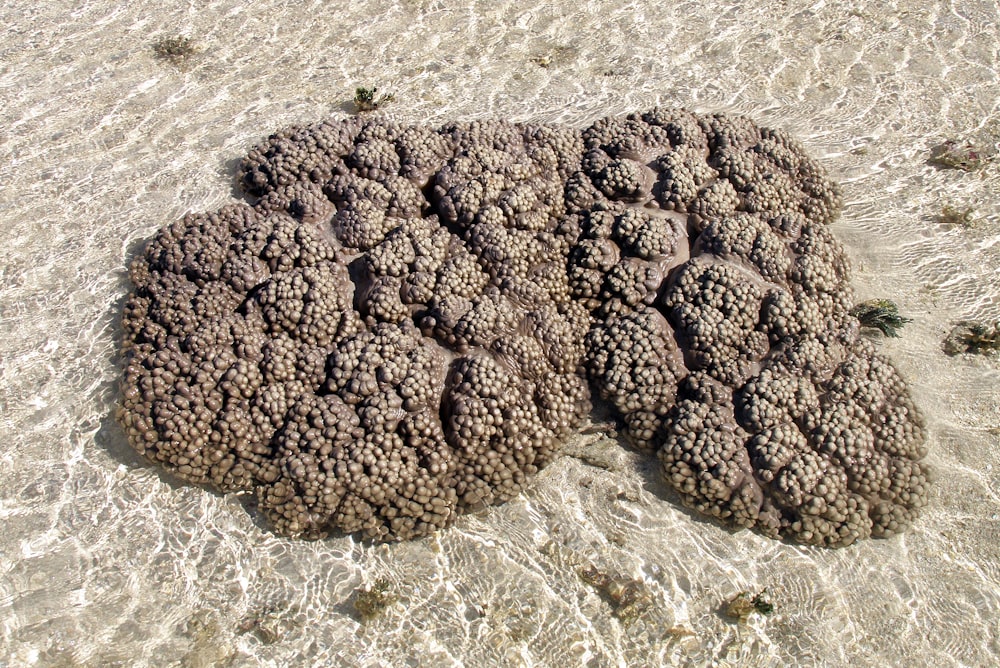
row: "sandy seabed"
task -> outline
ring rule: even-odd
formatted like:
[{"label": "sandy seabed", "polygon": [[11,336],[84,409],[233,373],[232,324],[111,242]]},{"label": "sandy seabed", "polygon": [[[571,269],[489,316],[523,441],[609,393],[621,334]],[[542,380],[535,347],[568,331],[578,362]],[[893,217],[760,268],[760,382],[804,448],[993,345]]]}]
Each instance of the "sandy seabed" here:
[{"label": "sandy seabed", "polygon": [[[1000,161],[970,173],[928,165],[929,148],[950,137],[1000,137],[1000,9],[995,2],[810,2],[757,0],[747,3],[704,2],[369,2],[35,3],[16,1],[0,10],[0,436],[0,666],[239,666],[274,665],[438,666],[883,665],[984,666],[1000,663],[1000,366],[996,358],[944,355],[940,341],[958,319],[1000,319]],[[396,95],[384,114],[407,124],[494,117],[582,126],[602,116],[666,105],[749,115],[762,124],[790,130],[844,187],[845,208],[834,229],[851,255],[858,297],[891,297],[912,320],[899,339],[878,339],[910,385],[927,419],[935,481],[929,506],[908,534],[832,551],[778,543],[749,532],[730,532],[679,507],[647,459],[601,434],[583,436],[520,497],[421,541],[371,547],[346,536],[305,543],[272,535],[239,500],[176,483],[133,455],[116,424],[118,314],[128,287],[125,266],[156,229],[190,211],[209,211],[234,198],[234,164],[249,147],[280,127],[349,113],[357,85],[375,85]],[[634,621],[581,575],[588,568],[640,589],[647,604]],[[720,605],[735,594],[766,589],[777,610],[738,622],[720,613]],[[396,601],[368,623],[356,611],[357,591],[382,583]],[[177,35],[188,37],[197,52],[179,64],[158,58],[152,45]],[[946,224],[937,219],[944,205],[974,209],[973,225]]]}]

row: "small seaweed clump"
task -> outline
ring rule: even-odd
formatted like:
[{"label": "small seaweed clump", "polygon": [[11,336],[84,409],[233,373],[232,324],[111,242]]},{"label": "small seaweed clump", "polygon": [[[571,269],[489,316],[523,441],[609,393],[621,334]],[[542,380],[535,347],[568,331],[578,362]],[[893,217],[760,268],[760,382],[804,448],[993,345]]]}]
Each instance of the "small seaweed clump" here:
[{"label": "small seaweed clump", "polygon": [[357,87],[354,99],[354,103],[358,112],[369,112],[378,110],[380,107],[393,101],[395,96],[391,93],[387,93],[377,96],[378,87],[369,88],[363,87]]},{"label": "small seaweed clump", "polygon": [[623,624],[627,626],[639,618],[652,603],[643,581],[622,577],[601,570],[594,565],[590,564],[578,570],[579,577],[585,582],[595,588],[601,597],[611,606],[613,613]]},{"label": "small seaweed clump", "polygon": [[913,321],[899,314],[897,305],[892,301],[884,299],[872,299],[858,304],[851,309],[850,313],[860,321],[862,327],[879,330],[885,336],[895,338],[899,336],[898,330],[906,323]]},{"label": "small seaweed clump", "polygon": [[979,169],[995,157],[996,152],[995,148],[969,140],[950,139],[931,148],[929,162],[940,167],[965,171],[974,171]]},{"label": "small seaweed clump", "polygon": [[986,355],[995,354],[1000,350],[1000,321],[993,324],[971,321],[961,321],[949,332],[943,343],[943,349],[949,355],[955,355],[965,353],[973,353]]},{"label": "small seaweed clump", "polygon": [[268,604],[257,608],[241,621],[237,628],[240,633],[252,633],[262,643],[266,645],[273,644],[293,630],[299,623],[294,617],[300,610],[289,607],[287,603],[280,604]]},{"label": "small seaweed clump", "polygon": [[194,43],[189,37],[180,36],[162,38],[153,44],[152,48],[155,56],[159,59],[179,67],[187,63],[198,51]]},{"label": "small seaweed clump", "polygon": [[956,225],[968,228],[974,227],[976,224],[975,210],[971,207],[963,206],[957,206],[949,204],[943,205],[937,218],[940,223],[947,225]]},{"label": "small seaweed clump", "polygon": [[357,590],[354,602],[354,607],[363,621],[367,622],[376,618],[385,610],[398,601],[398,595],[390,589],[390,582],[384,578],[380,578],[371,586]]},{"label": "small seaweed clump", "polygon": [[763,589],[755,595],[744,590],[725,602],[723,610],[728,617],[742,621],[746,621],[750,616],[755,613],[767,616],[774,612],[775,607],[767,595],[767,590]]}]

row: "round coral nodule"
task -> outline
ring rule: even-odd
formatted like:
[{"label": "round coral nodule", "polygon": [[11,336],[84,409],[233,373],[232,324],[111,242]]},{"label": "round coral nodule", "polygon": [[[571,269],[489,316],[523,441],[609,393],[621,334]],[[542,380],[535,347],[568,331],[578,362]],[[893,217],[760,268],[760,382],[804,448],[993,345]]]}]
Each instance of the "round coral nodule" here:
[{"label": "round coral nodule", "polygon": [[309,538],[355,532],[373,540],[405,540],[449,526],[458,515],[515,497],[580,428],[590,412],[592,392],[612,407],[633,447],[657,455],[663,476],[687,505],[732,527],[749,527],[771,537],[830,547],[904,531],[928,499],[925,428],[905,384],[891,364],[857,334],[847,259],[827,225],[840,209],[839,189],[786,133],[759,127],[747,118],[658,108],[644,113],[599,120],[583,130],[497,121],[454,123],[435,129],[370,118],[331,120],[278,132],[246,154],[237,181],[256,204],[233,203],[211,214],[191,214],[159,231],[129,268],[133,289],[122,310],[124,367],[118,420],[135,450],[180,478],[225,492],[254,493],[263,514],[278,533]]}]

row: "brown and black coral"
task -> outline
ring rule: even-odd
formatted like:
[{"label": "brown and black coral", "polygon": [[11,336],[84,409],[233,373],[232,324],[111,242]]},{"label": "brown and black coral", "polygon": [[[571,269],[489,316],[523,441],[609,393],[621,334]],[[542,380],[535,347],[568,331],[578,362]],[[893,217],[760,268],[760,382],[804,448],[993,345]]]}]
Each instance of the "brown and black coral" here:
[{"label": "brown and black coral", "polygon": [[806,543],[835,546],[903,530],[928,498],[923,424],[897,371],[859,336],[844,253],[828,228],[840,205],[838,189],[788,134],[759,127],[746,118],[656,108],[648,113],[599,120],[584,130],[487,120],[452,124],[436,129],[404,126],[379,118],[329,121],[276,133],[246,155],[237,178],[255,204],[233,203],[212,214],[192,214],[163,228],[130,267],[133,286],[123,313],[125,365],[119,421],[138,452],[184,479],[228,492],[253,492],[277,532],[308,537],[352,531],[377,540],[409,539],[449,525],[459,514],[514,497],[553,458],[590,412],[592,391],[613,405],[634,445],[658,456],[663,475],[688,505],[723,522]]}]

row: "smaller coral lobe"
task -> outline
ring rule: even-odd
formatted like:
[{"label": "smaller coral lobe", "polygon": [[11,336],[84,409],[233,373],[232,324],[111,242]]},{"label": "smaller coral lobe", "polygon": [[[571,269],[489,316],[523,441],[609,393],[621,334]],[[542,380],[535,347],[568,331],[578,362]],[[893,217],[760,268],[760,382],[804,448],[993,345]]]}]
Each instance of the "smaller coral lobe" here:
[{"label": "smaller coral lobe", "polygon": [[737,117],[656,108],[643,114],[601,119],[583,130],[497,121],[453,123],[435,130],[372,118],[327,121],[274,134],[243,158],[237,178],[255,204],[233,203],[212,214],[192,214],[160,230],[130,267],[133,288],[123,312],[125,366],[119,420],[135,450],[187,481],[229,492],[256,494],[261,511],[281,534],[318,538],[334,532],[357,532],[373,540],[407,540],[449,525],[459,514],[511,499],[550,461],[590,413],[592,392],[615,410],[632,445],[658,457],[663,476],[688,506],[725,523],[804,543],[835,547],[904,530],[928,498],[923,423],[897,371],[858,335],[845,255],[828,228],[840,207],[838,189],[790,136]]}]

